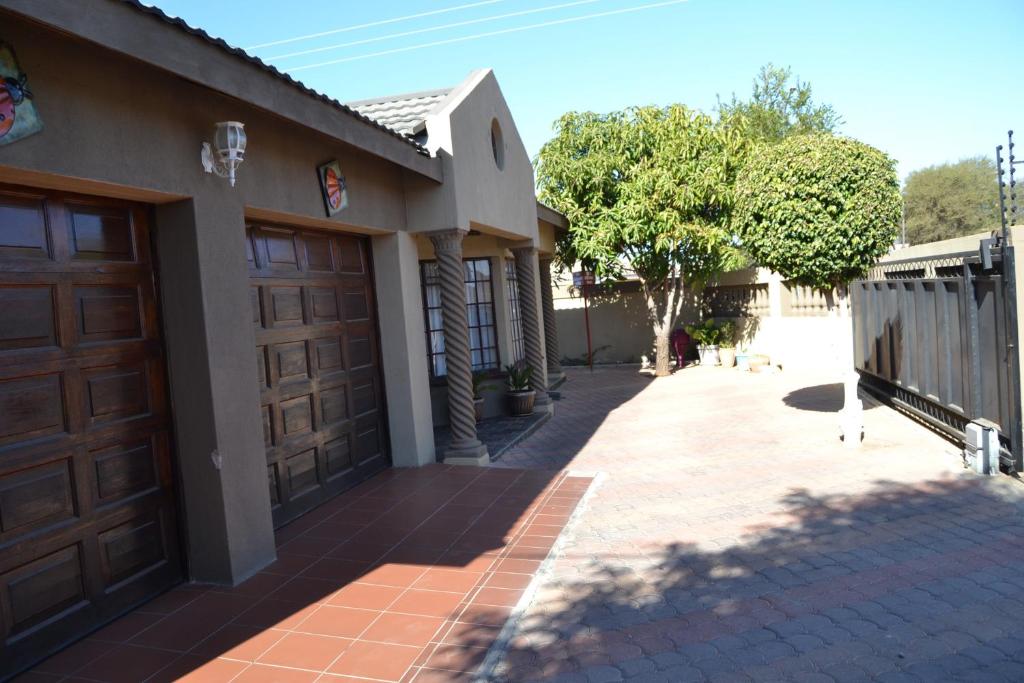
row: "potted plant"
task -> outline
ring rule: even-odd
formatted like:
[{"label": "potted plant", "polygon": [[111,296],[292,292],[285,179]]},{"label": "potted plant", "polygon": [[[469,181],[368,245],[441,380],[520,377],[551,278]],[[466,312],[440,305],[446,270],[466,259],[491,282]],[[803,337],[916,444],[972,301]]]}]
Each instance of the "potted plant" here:
[{"label": "potted plant", "polygon": [[719,354],[720,362],[723,367],[730,368],[735,364],[736,357],[735,338],[735,324],[730,321],[725,321],[719,327]]},{"label": "potted plant", "polygon": [[505,367],[507,375],[507,393],[510,412],[514,416],[522,416],[531,414],[534,408],[535,394],[534,390],[530,389],[530,381],[532,374],[532,368],[523,362],[519,362]]},{"label": "potted plant", "polygon": [[699,325],[687,325],[685,330],[698,345],[698,352],[701,366],[713,366],[719,364],[719,348],[720,332],[713,318],[709,318]]},{"label": "potted plant", "polygon": [[475,417],[476,422],[480,422],[483,418],[485,400],[482,394],[486,391],[490,391],[494,389],[493,385],[486,384],[488,373],[481,371],[472,373]]}]

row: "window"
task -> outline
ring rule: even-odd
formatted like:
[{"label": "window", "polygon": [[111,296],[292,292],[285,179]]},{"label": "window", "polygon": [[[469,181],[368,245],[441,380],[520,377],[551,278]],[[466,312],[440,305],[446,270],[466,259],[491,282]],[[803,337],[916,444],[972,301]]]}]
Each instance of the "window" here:
[{"label": "window", "polygon": [[509,307],[509,317],[511,325],[512,341],[512,360],[517,363],[525,358],[525,349],[518,288],[518,281],[514,259],[505,259],[505,269]]},{"label": "window", "polygon": [[504,144],[502,132],[499,124],[496,118],[492,120],[491,129],[491,143],[494,160],[499,170],[503,170],[504,166]]},{"label": "window", "polygon": [[[490,260],[486,258],[464,259],[464,277],[467,306],[467,316],[472,367],[474,371],[498,368],[497,337],[496,333]],[[421,262],[421,271],[424,301],[428,357],[432,376],[441,378],[447,374],[441,300],[440,274],[436,261]]]}]

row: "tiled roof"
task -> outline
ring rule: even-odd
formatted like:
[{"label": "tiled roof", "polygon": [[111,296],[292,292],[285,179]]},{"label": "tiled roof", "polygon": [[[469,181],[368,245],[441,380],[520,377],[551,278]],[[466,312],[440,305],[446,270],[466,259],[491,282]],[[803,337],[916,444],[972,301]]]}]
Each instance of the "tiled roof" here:
[{"label": "tiled roof", "polygon": [[156,7],[144,4],[138,0],[119,0],[122,2],[144,13],[148,14],[222,49],[266,71],[310,96],[336,108],[346,114],[354,117],[404,141],[416,148],[419,153],[429,157],[429,152],[420,144],[392,128],[377,121],[336,100],[314,90],[271,65],[237,47],[232,46],[222,39],[212,36],[205,31],[191,26],[180,18],[171,16]]},{"label": "tiled roof", "polygon": [[435,110],[451,91],[450,88],[371,99],[346,103],[349,107],[387,127],[405,136],[414,136],[420,132],[419,127],[426,117]]}]

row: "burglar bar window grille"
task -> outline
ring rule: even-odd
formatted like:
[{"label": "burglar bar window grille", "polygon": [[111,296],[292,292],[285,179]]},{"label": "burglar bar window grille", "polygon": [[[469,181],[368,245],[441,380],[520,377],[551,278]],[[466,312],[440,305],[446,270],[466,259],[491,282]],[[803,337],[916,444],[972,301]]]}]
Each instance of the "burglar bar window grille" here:
[{"label": "burglar bar window grille", "polygon": [[512,341],[512,354],[514,363],[525,359],[525,350],[518,286],[518,282],[514,259],[505,259],[505,268],[509,306],[509,316],[511,325]]},{"label": "burglar bar window grille", "polygon": [[[490,259],[485,258],[464,259],[464,276],[471,361],[473,371],[494,369],[498,367],[497,337],[496,332]],[[441,300],[440,276],[436,261],[421,262],[421,273],[424,303],[427,348],[431,374],[435,377],[447,376]]]}]

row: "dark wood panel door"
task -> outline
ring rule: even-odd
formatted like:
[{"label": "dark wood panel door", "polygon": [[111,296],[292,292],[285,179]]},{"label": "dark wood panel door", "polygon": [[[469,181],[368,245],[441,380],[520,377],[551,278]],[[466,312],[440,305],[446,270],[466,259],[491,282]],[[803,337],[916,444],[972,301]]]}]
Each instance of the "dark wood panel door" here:
[{"label": "dark wood panel door", "polygon": [[0,679],[183,579],[176,529],[165,380],[146,207],[123,202],[0,186],[0,630]]},{"label": "dark wood panel door", "polygon": [[367,240],[361,237],[264,225],[250,225],[247,229],[247,246],[251,280],[251,303],[256,335],[269,489],[275,525],[284,524],[389,465],[374,298]]}]

